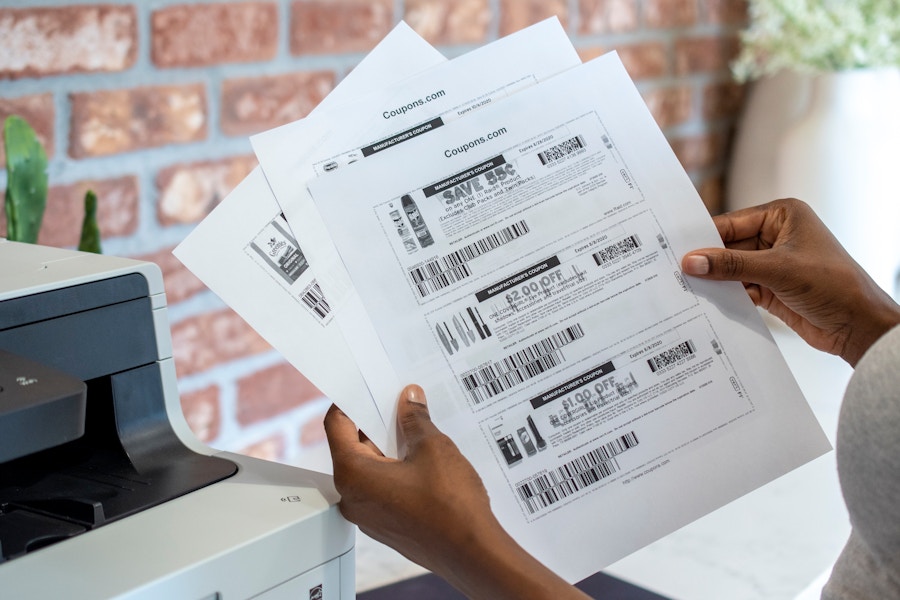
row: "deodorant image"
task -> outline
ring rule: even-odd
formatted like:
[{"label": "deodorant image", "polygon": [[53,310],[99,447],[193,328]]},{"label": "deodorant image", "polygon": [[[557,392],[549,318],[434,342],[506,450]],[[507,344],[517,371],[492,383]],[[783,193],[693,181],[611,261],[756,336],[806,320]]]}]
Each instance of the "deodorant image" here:
[{"label": "deodorant image", "polygon": [[415,252],[418,248],[414,239],[410,231],[402,217],[399,210],[391,210],[390,216],[403,242],[405,248],[408,254]]},{"label": "deodorant image", "polygon": [[419,241],[420,244],[423,248],[435,243],[414,201],[409,195],[404,195],[401,199],[402,206]]}]

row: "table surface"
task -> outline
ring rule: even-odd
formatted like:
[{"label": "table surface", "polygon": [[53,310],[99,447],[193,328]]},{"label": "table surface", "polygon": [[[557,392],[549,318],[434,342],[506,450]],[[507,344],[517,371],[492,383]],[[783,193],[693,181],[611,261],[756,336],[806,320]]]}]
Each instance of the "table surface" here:
[{"label": "table surface", "polygon": [[[818,598],[818,591],[849,535],[849,522],[838,483],[834,452],[819,458],[611,565],[604,572],[675,600],[777,600]],[[833,445],[840,403],[852,369],[840,359],[811,349],[792,332],[779,323],[767,319],[777,343],[816,416]],[[426,572],[396,552],[359,533],[357,540],[357,591],[364,591]]]}]

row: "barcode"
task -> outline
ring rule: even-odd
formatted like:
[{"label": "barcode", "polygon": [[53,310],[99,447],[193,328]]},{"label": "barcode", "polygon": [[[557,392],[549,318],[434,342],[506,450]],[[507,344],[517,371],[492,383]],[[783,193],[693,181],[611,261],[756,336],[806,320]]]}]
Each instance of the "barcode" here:
[{"label": "barcode", "polygon": [[498,248],[524,235],[530,231],[526,221],[521,220],[453,252],[408,271],[410,277],[421,299],[471,275],[467,262]]},{"label": "barcode", "polygon": [[583,137],[578,135],[546,150],[538,153],[538,157],[542,165],[546,165],[549,163],[556,161],[585,147],[585,143]]},{"label": "barcode", "polygon": [[517,491],[522,502],[529,514],[533,514],[617,472],[619,467],[615,457],[629,449],[637,446],[639,442],[636,433],[632,431],[552,470],[535,476],[528,481],[517,486]]},{"label": "barcode", "polygon": [[439,261],[430,261],[419,267],[409,270],[409,274],[421,298],[445,288],[456,282],[471,276],[471,271],[466,263],[452,268],[443,268]]},{"label": "barcode", "polygon": [[637,235],[631,235],[620,241],[610,245],[596,252],[592,255],[597,265],[601,266],[618,258],[629,255],[642,246],[642,242]]},{"label": "barcode", "polygon": [[447,267],[451,267],[457,266],[480,256],[524,235],[530,231],[526,221],[522,220],[512,225],[504,228],[499,231],[466,246],[445,256],[441,260]]},{"label": "barcode", "polygon": [[302,294],[301,298],[305,305],[310,308],[313,313],[317,315],[320,319],[324,319],[330,312],[330,307],[322,292],[318,282],[314,282],[310,288],[306,292]]},{"label": "barcode", "polygon": [[674,364],[683,359],[695,354],[696,350],[695,346],[692,340],[688,340],[651,358],[647,361],[652,371],[655,372],[672,364]]},{"label": "barcode", "polygon": [[582,325],[576,324],[566,328],[502,359],[486,366],[464,373],[461,380],[473,403],[479,404],[492,397],[563,363],[566,359],[558,349],[584,336]]}]

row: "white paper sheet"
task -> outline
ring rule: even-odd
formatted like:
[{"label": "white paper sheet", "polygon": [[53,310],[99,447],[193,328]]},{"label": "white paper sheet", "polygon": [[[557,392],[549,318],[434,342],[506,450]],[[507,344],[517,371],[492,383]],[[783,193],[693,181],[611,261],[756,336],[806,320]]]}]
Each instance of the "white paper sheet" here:
[{"label": "white paper sheet", "polygon": [[[345,264],[353,283],[336,317],[383,413],[394,403],[401,384],[415,381],[425,388],[434,420],[459,446],[482,476],[500,521],[530,552],[570,581],[580,580],[614,561],[827,451],[830,447],[762,320],[739,284],[700,281],[682,276],[679,260],[687,250],[721,244],[707,211],[614,53],[524,90],[398,147],[310,181],[309,189],[335,243],[316,248],[340,253],[322,260]],[[360,333],[368,322],[378,342]]]},{"label": "white paper sheet", "polygon": [[[344,304],[359,301],[344,268],[333,248],[330,237],[305,187],[306,182],[322,174],[337,172],[355,163],[392,153],[410,140],[431,135],[449,123],[501,100],[540,81],[580,64],[580,60],[558,19],[553,17],[392,86],[385,86],[350,105],[318,112],[310,118],[253,136],[251,140],[266,176],[291,228],[298,235],[319,284],[328,279],[328,300],[335,315],[342,312]],[[359,363],[367,381],[386,378],[393,382],[388,386],[395,394],[398,382],[384,353],[374,353]],[[362,349],[379,344],[378,336],[363,313],[353,312],[345,318],[344,325],[354,331],[355,346]],[[387,425],[387,444],[376,443],[387,454],[396,455],[395,419],[397,398],[383,395],[377,407]],[[286,152],[298,139],[315,140],[315,148],[304,154]],[[355,410],[336,398],[335,402],[351,416]],[[369,397],[358,396],[358,402],[370,402]]]},{"label": "white paper sheet", "polygon": [[[328,397],[342,406],[379,446],[388,447],[387,426],[382,419],[339,329],[332,319],[328,302],[323,296],[296,237],[288,226],[261,170],[257,166],[173,252],[187,267]],[[357,98],[385,85],[390,85],[447,60],[402,21],[328,96],[310,116],[327,108],[355,102]],[[297,138],[281,149],[285,155],[304,154],[312,143],[309,139]]]}]

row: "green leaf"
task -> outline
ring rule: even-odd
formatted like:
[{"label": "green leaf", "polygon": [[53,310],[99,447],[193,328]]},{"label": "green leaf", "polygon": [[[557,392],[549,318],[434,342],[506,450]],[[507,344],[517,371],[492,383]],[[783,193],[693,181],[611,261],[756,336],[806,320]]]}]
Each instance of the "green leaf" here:
[{"label": "green leaf", "polygon": [[97,199],[94,191],[88,190],[85,196],[85,212],[78,249],[85,252],[102,253],[99,228],[96,217],[97,207]]},{"label": "green leaf", "polygon": [[46,204],[48,184],[47,171],[47,157],[33,129],[25,120],[15,115],[11,115],[4,121],[4,141],[7,165],[7,188],[5,198],[5,207],[7,219],[7,238],[13,241],[36,243]]}]

